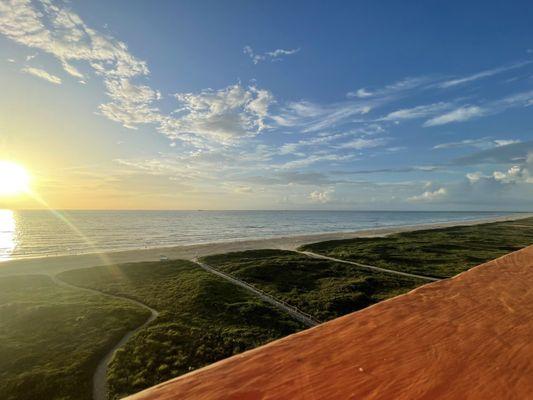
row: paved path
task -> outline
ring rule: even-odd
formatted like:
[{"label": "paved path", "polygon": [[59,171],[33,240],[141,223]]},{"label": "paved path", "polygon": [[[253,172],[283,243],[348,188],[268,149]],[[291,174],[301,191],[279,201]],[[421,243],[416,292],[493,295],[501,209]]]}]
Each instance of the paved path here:
[{"label": "paved path", "polygon": [[83,290],[94,294],[107,296],[113,298],[127,301],[150,311],[151,315],[143,324],[125,334],[122,338],[101,360],[98,365],[93,377],[93,400],[107,400],[107,372],[109,363],[113,358],[115,352],[129,340],[133,335],[156,319],[159,314],[156,310],[139,301],[124,297],[110,294],[96,290],[70,284],[62,280],[56,276],[51,275],[52,280],[58,285],[77,290]]},{"label": "paved path", "polygon": [[425,276],[398,271],[367,265],[355,262],[331,257],[307,251],[294,251],[300,253],[306,255],[310,257],[329,260],[337,262],[349,264],[381,272],[399,275],[431,281],[438,281],[442,279],[431,277]]},{"label": "paved path", "polygon": [[270,295],[255,287],[230,275],[220,271],[196,259],[192,260],[205,270],[229,281],[234,284],[244,288],[252,292],[263,300],[283,311],[288,313],[293,317],[299,321],[310,327],[315,326],[321,323],[310,315],[287,303],[281,300],[276,299]]}]

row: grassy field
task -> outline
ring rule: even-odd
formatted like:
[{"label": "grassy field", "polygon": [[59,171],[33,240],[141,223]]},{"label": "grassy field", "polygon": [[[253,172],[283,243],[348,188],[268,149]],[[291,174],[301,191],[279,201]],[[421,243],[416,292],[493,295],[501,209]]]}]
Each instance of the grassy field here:
[{"label": "grassy field", "polygon": [[381,238],[363,238],[322,242],[304,246],[300,250],[310,251],[341,259],[349,260],[395,270],[429,276],[445,278],[453,276],[472,267],[529,245],[533,243],[533,218],[529,218],[515,221],[492,223],[469,226],[462,226],[439,229],[425,230],[396,234]]},{"label": "grassy field", "polygon": [[88,400],[92,398],[92,376],[98,362],[117,341],[128,331],[143,323],[149,316],[148,312],[127,302],[58,286],[49,277],[37,275],[0,278],[0,399],[5,400],[33,400],[37,399]]},{"label": "grassy field", "polygon": [[426,282],[421,280],[370,271],[356,266],[311,258],[294,252],[278,250],[256,250],[208,256],[201,260],[220,270],[230,274],[263,290],[312,315],[318,319],[324,321],[355,311],[382,300],[408,291]]},{"label": "grassy field", "polygon": [[111,399],[132,393],[203,366],[304,328],[301,324],[243,289],[205,271],[195,264],[187,261],[176,261],[127,264],[114,267],[99,267],[70,271],[60,274],[61,278],[73,284],[97,289],[105,292],[136,299],[159,311],[160,315],[151,325],[137,334],[117,353],[110,366],[108,378]]}]

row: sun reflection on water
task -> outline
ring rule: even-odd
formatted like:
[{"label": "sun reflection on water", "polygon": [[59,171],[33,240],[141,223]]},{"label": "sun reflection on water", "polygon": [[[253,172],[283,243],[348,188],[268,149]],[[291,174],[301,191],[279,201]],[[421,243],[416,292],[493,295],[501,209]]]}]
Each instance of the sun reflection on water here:
[{"label": "sun reflection on water", "polygon": [[16,246],[15,233],[16,235],[16,225],[14,213],[12,210],[0,210],[0,262],[9,260]]}]

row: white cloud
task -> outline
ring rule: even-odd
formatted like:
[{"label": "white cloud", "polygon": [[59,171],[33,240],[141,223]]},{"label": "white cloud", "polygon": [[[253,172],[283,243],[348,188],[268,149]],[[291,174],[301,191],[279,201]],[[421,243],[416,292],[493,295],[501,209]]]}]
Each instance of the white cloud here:
[{"label": "white cloud", "polygon": [[503,172],[499,171],[494,171],[492,175],[494,179],[498,181],[502,181],[507,183],[519,181],[526,181],[527,183],[529,177],[528,170],[517,165],[510,167],[507,171]]},{"label": "white cloud", "polygon": [[466,179],[462,182],[453,182],[446,185],[447,196],[443,199],[450,203],[474,205],[478,207],[482,205],[497,207],[497,209],[530,209],[530,200],[533,195],[533,153],[529,153],[523,164],[515,164],[504,170],[495,170],[491,172],[484,172],[478,171],[466,173]]},{"label": "white cloud", "polygon": [[403,92],[407,92],[416,88],[420,88],[429,83],[432,79],[425,77],[417,77],[413,78],[409,77],[404,79],[374,90],[369,90],[365,88],[361,88],[356,91],[347,93],[346,96],[350,98],[367,98],[371,97],[378,98],[387,97],[400,94]]},{"label": "white cloud", "polygon": [[297,142],[288,143],[284,143],[279,149],[279,154],[284,155],[289,154],[293,154],[300,150],[308,147],[315,146],[321,147],[329,144],[333,141],[342,138],[346,137],[346,134],[329,134],[331,135],[326,135],[314,137],[309,139],[300,140]]},{"label": "white cloud", "polygon": [[487,112],[485,109],[477,106],[462,106],[452,111],[433,118],[426,121],[423,125],[425,127],[429,127],[447,124],[450,123],[467,121],[468,120],[485,115]]},{"label": "white cloud", "polygon": [[339,145],[339,148],[360,150],[368,148],[372,148],[380,146],[385,144],[386,140],[383,138],[376,138],[368,139],[362,138],[358,138]]},{"label": "white cloud", "polygon": [[62,66],[65,71],[66,72],[72,76],[80,79],[84,79],[85,78],[83,74],[76,68],[71,64],[64,60],[62,62]]},{"label": "white cloud", "polygon": [[336,126],[350,121],[352,117],[366,115],[376,103],[372,102],[367,102],[349,101],[326,105],[321,105],[307,101],[300,101],[298,102],[290,102],[280,110],[280,112],[272,116],[272,120],[278,125],[282,127],[298,127],[304,132],[315,132],[330,129]]},{"label": "white cloud", "polygon": [[466,177],[470,183],[474,183],[479,181],[480,179],[484,177],[482,173],[478,171],[475,172],[466,174]]},{"label": "white cloud", "polygon": [[441,199],[446,196],[448,192],[445,188],[442,187],[434,191],[426,191],[424,192],[420,195],[413,196],[408,198],[408,201],[413,202],[428,202],[437,200]]},{"label": "white cloud", "polygon": [[[28,0],[11,0],[0,3],[0,33],[21,44],[31,48],[40,50],[57,58],[66,73],[83,80],[84,76],[71,62],[85,62],[90,66],[95,74],[101,76],[105,84],[110,102],[99,107],[103,114],[130,127],[134,124],[152,122],[156,117],[147,111],[153,98],[149,96],[143,100],[139,97],[127,101],[123,100],[133,92],[135,87],[131,80],[137,77],[146,76],[149,72],[145,62],[136,58],[129,53],[126,44],[92,29],[85,24],[78,15],[61,5],[57,5],[48,0],[44,0],[32,2]],[[138,91],[146,91],[146,87],[138,85]],[[132,116],[138,112],[139,116]]]},{"label": "white cloud", "polygon": [[277,49],[273,51],[267,52],[266,54],[274,58],[276,58],[285,55],[291,55],[296,53],[300,51],[300,49],[298,48],[296,49],[291,49],[287,50],[283,49]]},{"label": "white cloud", "polygon": [[411,108],[401,109],[390,113],[381,119],[383,120],[388,121],[395,121],[411,119],[423,118],[448,108],[452,105],[449,103],[440,102],[432,104],[418,106]]},{"label": "white cloud", "polygon": [[55,75],[51,74],[46,71],[42,69],[31,67],[25,67],[20,70],[25,73],[30,74],[45,80],[54,84],[61,84],[62,82],[61,78],[60,78]]},{"label": "white cloud", "polygon": [[112,120],[120,123],[126,127],[132,129],[136,129],[138,125],[148,123],[154,123],[159,122],[161,117],[157,109],[151,104],[161,97],[160,93],[147,86],[132,84],[130,80],[126,79],[112,79],[105,81],[107,92],[112,101],[100,105],[99,110],[103,115]]},{"label": "white cloud", "polygon": [[191,134],[225,144],[229,144],[241,137],[253,136],[267,128],[268,109],[274,98],[268,91],[258,89],[252,86],[247,88],[237,84],[221,90],[205,90],[198,93],[180,93],[175,95],[180,107],[173,118],[163,122],[163,129],[172,139],[176,131],[187,134]]},{"label": "white cloud", "polygon": [[322,161],[343,162],[352,160],[356,157],[360,150],[374,148],[386,144],[388,140],[387,138],[372,136],[383,131],[379,125],[371,124],[343,132],[336,132],[326,131],[318,133],[310,137],[307,132],[300,141],[285,143],[276,150],[274,150],[272,154],[284,156],[290,156],[296,159],[289,160],[277,166],[281,168],[303,168]]},{"label": "white cloud", "polygon": [[249,56],[253,63],[257,64],[263,61],[269,60],[272,61],[281,61],[282,57],[291,55],[295,54],[300,51],[300,48],[292,49],[278,49],[260,54],[255,53],[251,46],[246,45],[243,49],[243,53]]},{"label": "white cloud", "polygon": [[448,124],[449,123],[466,121],[475,118],[500,113],[510,108],[523,107],[527,107],[533,105],[533,91],[526,91],[507,96],[503,98],[486,103],[481,106],[474,106],[468,105],[462,106],[452,111],[428,120],[422,125],[426,127]]},{"label": "white cloud", "polygon": [[492,105],[496,112],[502,111],[508,108],[515,107],[523,106],[527,107],[532,105],[533,97],[533,91],[525,91],[527,92],[522,92],[507,96],[500,100],[493,102]]},{"label": "white cloud", "polygon": [[512,144],[520,143],[520,140],[508,139],[499,139],[493,140],[489,138],[485,137],[486,138],[474,139],[466,139],[461,141],[455,142],[442,143],[434,146],[433,149],[447,149],[454,148],[471,147],[475,147],[481,149],[487,149],[504,146]]},{"label": "white cloud", "polygon": [[532,63],[529,61],[516,63],[511,65],[487,70],[476,73],[465,77],[448,80],[439,84],[438,87],[443,88],[447,88],[452,87],[466,83],[493,76],[497,74],[505,72],[522,67]]},{"label": "white cloud", "polygon": [[498,140],[494,140],[494,144],[495,143],[497,147],[511,145],[509,144],[514,144],[522,142],[520,140],[506,139],[500,139]]},{"label": "white cloud", "polygon": [[65,66],[72,60],[87,61],[100,74],[107,78],[119,77],[130,78],[149,73],[145,62],[138,60],[129,53],[125,44],[110,37],[103,35],[87,26],[79,16],[66,8],[57,5],[47,0],[32,2],[28,0],[9,0],[0,3],[0,33],[23,45],[46,52],[54,56]]},{"label": "white cloud", "polygon": [[353,160],[355,157],[352,155],[342,155],[330,153],[323,154],[314,154],[298,159],[293,160],[276,166],[276,167],[284,169],[289,169],[302,168],[307,167],[313,164],[326,161],[333,162],[333,163],[342,161]]},{"label": "white cloud", "polygon": [[331,201],[331,196],[334,191],[333,187],[323,191],[314,191],[309,194],[309,197],[313,202],[325,204]]},{"label": "white cloud", "polygon": [[364,98],[373,96],[373,93],[369,91],[364,88],[361,88],[356,91],[347,93],[347,97],[353,97]]}]

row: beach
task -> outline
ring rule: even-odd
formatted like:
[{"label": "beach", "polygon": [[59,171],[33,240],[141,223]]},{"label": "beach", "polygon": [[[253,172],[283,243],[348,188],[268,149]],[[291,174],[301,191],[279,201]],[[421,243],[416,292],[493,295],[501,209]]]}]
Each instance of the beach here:
[{"label": "beach", "polygon": [[10,260],[0,263],[0,276],[27,274],[47,274],[54,275],[64,271],[95,266],[160,260],[162,255],[170,259],[183,259],[190,260],[200,257],[216,254],[248,250],[265,249],[293,250],[303,245],[323,241],[348,239],[360,237],[369,237],[384,236],[396,233],[429,229],[435,229],[456,226],[467,226],[485,223],[509,221],[523,219],[533,216],[530,212],[468,221],[455,221],[439,223],[368,229],[351,232],[339,232],[286,236],[262,239],[207,243],[202,244],[143,249],[62,256],[55,256]]}]

